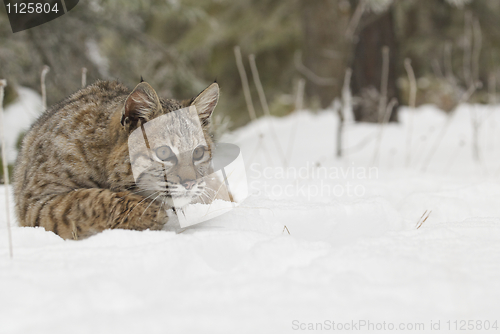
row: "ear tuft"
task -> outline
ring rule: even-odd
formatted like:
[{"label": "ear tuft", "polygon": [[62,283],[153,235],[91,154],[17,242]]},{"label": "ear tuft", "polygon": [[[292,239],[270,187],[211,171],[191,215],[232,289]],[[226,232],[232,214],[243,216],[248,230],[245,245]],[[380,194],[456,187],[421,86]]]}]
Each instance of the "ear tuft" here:
[{"label": "ear tuft", "polygon": [[207,124],[218,102],[219,96],[219,85],[215,82],[214,82],[198,95],[191,104],[195,106],[197,110],[199,116],[203,123]]},{"label": "ear tuft", "polygon": [[161,107],[159,99],[154,89],[146,82],[142,82],[137,85],[127,98],[125,104],[121,122],[123,126],[128,122],[134,123],[141,119],[145,121],[152,119],[155,112]]}]

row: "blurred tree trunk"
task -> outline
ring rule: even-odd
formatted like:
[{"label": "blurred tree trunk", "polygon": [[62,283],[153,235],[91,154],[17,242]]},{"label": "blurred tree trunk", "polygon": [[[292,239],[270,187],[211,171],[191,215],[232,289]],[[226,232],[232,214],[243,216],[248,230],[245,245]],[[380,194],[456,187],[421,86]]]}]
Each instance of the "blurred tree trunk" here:
[{"label": "blurred tree trunk", "polygon": [[[387,96],[387,104],[393,98],[399,99],[399,90],[397,86],[397,79],[399,76],[397,72],[398,46],[394,30],[393,9],[392,7],[385,12],[376,16],[373,14],[365,14],[361,22],[362,26],[358,35],[359,39],[355,48],[353,60],[352,91],[353,96],[358,97],[358,102],[353,106],[353,110],[356,121],[379,122],[378,109],[381,88],[383,59],[382,54],[382,48],[387,45],[390,49],[389,58]],[[397,113],[394,109],[389,121],[397,121]]]},{"label": "blurred tree trunk", "polygon": [[306,69],[297,68],[307,79],[305,92],[308,99],[318,99],[322,108],[328,107],[336,97],[340,97],[346,67],[352,47],[352,43],[346,41],[344,34],[348,25],[352,8],[348,0],[301,0],[300,7],[304,42],[302,54],[302,62]]}]

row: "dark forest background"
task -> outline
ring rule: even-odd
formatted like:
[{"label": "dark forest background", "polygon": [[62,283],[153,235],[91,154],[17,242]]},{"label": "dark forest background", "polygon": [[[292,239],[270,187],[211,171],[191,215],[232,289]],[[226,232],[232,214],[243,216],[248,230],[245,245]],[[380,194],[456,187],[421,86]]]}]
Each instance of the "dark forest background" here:
[{"label": "dark forest background", "polygon": [[[87,83],[100,79],[117,79],[132,88],[143,76],[162,96],[182,99],[194,96],[216,78],[222,88],[218,114],[230,117],[232,129],[249,121],[233,47],[240,46],[247,74],[251,78],[248,56],[253,53],[272,116],[280,116],[293,112],[300,80],[305,82],[304,107],[314,110],[330,107],[335,99],[340,99],[347,68],[352,68],[351,88],[354,104],[353,109],[356,121],[380,122],[381,98],[386,104],[395,97],[398,106],[408,104],[410,83],[405,62],[411,62],[418,86],[416,105],[432,103],[447,111],[453,110],[457,104],[468,100],[484,103],[495,102],[500,52],[500,2],[487,0],[227,0],[119,0],[90,0],[80,2],[76,8],[59,19],[29,30],[12,34],[3,5],[0,10],[0,76],[9,82],[5,104],[15,99],[15,86],[22,85],[40,91],[40,74],[44,65],[51,66],[46,78],[48,106],[80,88],[82,67],[87,68]],[[385,46],[388,53],[386,94],[383,87],[383,50]],[[255,85],[250,84],[254,100],[258,97]],[[397,106],[389,119],[397,122]],[[263,113],[256,102],[257,117]]]}]

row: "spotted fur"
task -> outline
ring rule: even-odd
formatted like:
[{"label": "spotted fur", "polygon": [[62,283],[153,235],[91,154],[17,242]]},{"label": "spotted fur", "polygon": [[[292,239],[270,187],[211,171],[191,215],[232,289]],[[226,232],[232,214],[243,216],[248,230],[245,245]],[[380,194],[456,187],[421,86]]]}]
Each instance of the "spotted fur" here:
[{"label": "spotted fur", "polygon": [[40,226],[65,238],[81,239],[107,229],[117,228],[141,230],[149,229],[160,230],[168,220],[164,207],[165,201],[154,200],[147,191],[136,184],[132,173],[127,142],[130,133],[152,119],[190,105],[196,105],[203,128],[203,135],[210,148],[213,144],[209,130],[209,118],[218,100],[218,86],[214,83],[197,97],[185,102],[169,99],[160,99],[151,86],[143,81],[132,91],[118,82],[100,81],[78,91],[42,114],[24,138],[14,171],[14,189],[17,219],[22,226]]}]

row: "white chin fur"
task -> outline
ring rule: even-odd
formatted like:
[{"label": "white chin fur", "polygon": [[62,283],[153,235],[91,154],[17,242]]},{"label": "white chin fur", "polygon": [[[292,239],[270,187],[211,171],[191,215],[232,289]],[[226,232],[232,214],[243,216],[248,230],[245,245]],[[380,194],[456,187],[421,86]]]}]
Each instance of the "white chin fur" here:
[{"label": "white chin fur", "polygon": [[168,199],[168,203],[172,206],[177,208],[181,208],[184,207],[192,202],[193,198],[192,197],[188,197],[182,196],[184,197],[180,197],[170,198]]}]

